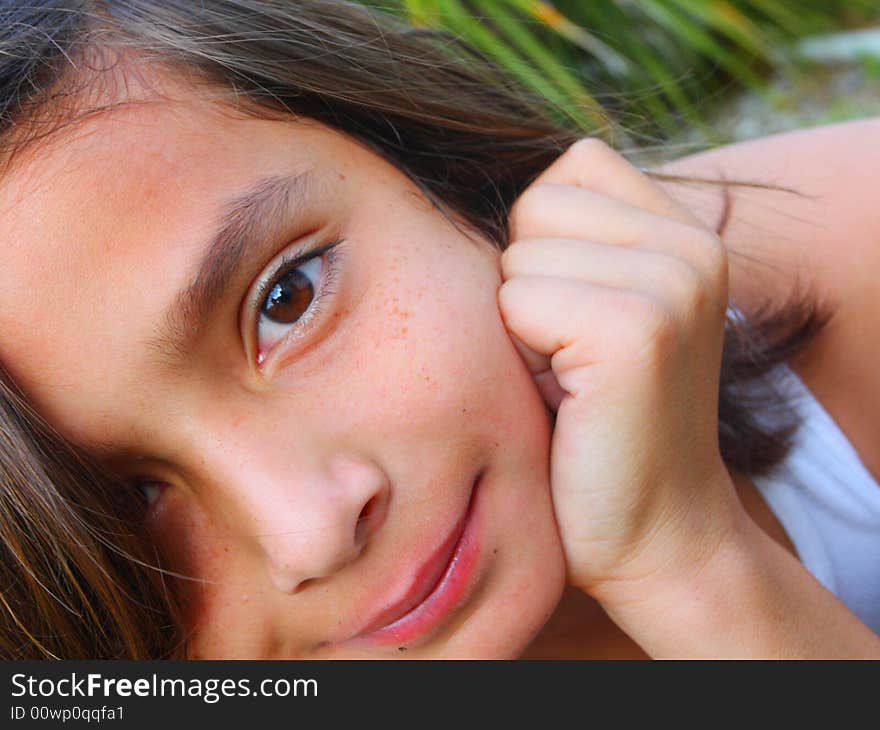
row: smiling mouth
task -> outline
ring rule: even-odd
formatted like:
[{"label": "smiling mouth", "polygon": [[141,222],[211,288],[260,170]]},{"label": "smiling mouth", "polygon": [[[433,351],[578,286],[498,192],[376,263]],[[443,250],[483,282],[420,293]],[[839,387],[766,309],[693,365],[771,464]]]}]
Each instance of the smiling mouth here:
[{"label": "smiling mouth", "polygon": [[413,640],[434,628],[461,603],[472,581],[479,559],[477,495],[482,476],[482,471],[475,480],[466,510],[447,537],[420,567],[404,596],[382,610],[350,639],[344,643],[397,644]]}]

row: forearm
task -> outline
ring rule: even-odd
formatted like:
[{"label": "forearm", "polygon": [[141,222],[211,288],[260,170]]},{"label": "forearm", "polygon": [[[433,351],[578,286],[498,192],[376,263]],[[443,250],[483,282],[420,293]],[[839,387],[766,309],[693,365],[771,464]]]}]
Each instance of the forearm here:
[{"label": "forearm", "polygon": [[732,539],[726,540],[700,570],[672,570],[638,582],[604,586],[596,596],[613,620],[652,657],[674,658],[880,658],[880,639],[815,579],[792,555],[771,539],[745,516]]}]

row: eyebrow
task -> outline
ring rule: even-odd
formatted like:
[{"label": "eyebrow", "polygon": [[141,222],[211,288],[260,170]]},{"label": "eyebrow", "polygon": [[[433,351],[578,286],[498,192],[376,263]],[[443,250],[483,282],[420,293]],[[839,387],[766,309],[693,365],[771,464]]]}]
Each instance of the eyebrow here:
[{"label": "eyebrow", "polygon": [[202,249],[205,253],[197,265],[195,274],[188,285],[178,292],[162,316],[153,336],[145,343],[169,366],[180,365],[189,353],[193,344],[207,326],[211,313],[217,306],[249,255],[259,253],[259,245],[268,246],[278,244],[271,236],[292,209],[303,209],[315,193],[315,176],[309,171],[293,175],[276,175],[260,178],[244,192],[236,195],[220,206],[219,216],[220,224]]}]

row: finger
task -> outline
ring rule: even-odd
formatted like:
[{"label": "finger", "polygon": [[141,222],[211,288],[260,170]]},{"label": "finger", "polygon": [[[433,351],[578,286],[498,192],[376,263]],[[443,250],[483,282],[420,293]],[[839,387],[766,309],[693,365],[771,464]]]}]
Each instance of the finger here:
[{"label": "finger", "polygon": [[569,279],[538,276],[520,276],[504,282],[498,292],[499,307],[507,329],[522,341],[525,346],[539,354],[550,357],[553,370],[561,387],[574,395],[579,386],[568,374],[587,365],[594,365],[607,361],[617,364],[641,358],[655,343],[666,345],[672,342],[675,325],[674,315],[660,302],[645,292],[627,289],[620,289]]},{"label": "finger", "polygon": [[547,406],[555,413],[558,409],[559,404],[566,394],[557,381],[552,369],[550,357],[539,353],[527,347],[515,334],[508,332],[508,334],[533,377],[535,383]]},{"label": "finger", "polygon": [[666,252],[684,259],[707,276],[714,278],[720,268],[727,268],[726,250],[720,238],[706,228],[684,224],[591,191],[569,185],[541,184],[530,188],[515,205],[515,215],[511,216],[512,242],[536,238],[560,238],[583,239],[626,247],[637,247]]},{"label": "finger", "polygon": [[545,402],[551,411],[555,413],[558,411],[559,405],[567,394],[565,390],[560,386],[552,369],[549,368],[545,371],[534,376],[534,380]]},{"label": "finger", "polygon": [[533,376],[547,371],[551,368],[549,356],[535,351],[526,346],[514,333],[508,332],[510,338],[526,365],[529,371]]},{"label": "finger", "polygon": [[702,226],[702,222],[680,205],[646,175],[600,139],[587,137],[577,141],[535,179],[532,184],[553,183],[572,185],[591,190],[639,208],[643,208],[660,216],[672,218],[686,224]]},{"label": "finger", "polygon": [[643,290],[667,302],[677,311],[686,312],[696,294],[709,299],[714,296],[719,312],[727,306],[726,298],[719,295],[719,282],[715,280],[716,271],[706,275],[686,260],[666,253],[654,238],[648,244],[656,250],[627,248],[597,242],[559,238],[543,239],[518,240],[505,249],[500,258],[501,273],[504,280],[520,276],[540,276],[566,278],[619,288]]}]

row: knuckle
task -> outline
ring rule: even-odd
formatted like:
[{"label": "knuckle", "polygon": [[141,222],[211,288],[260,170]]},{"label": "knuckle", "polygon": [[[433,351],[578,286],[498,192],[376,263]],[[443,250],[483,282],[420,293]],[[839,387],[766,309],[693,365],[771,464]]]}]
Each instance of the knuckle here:
[{"label": "knuckle", "polygon": [[619,161],[618,153],[602,139],[595,137],[584,137],[573,143],[567,152],[566,156],[571,163],[574,176],[580,185],[588,186],[589,180],[609,174],[611,170]]},{"label": "knuckle", "polygon": [[689,279],[682,278],[683,284],[679,310],[687,323],[694,325],[708,319],[722,321],[726,315],[727,297],[726,287],[719,287],[714,280],[708,277],[698,269],[689,266],[690,272]]},{"label": "knuckle", "polygon": [[686,261],[678,258],[672,258],[669,264],[671,272],[670,279],[674,282],[672,286],[673,294],[677,300],[691,301],[696,297],[701,297],[705,293],[706,283],[702,274],[697,268]]},{"label": "knuckle", "polygon": [[709,297],[716,294],[723,294],[726,299],[728,264],[726,248],[720,238],[713,231],[680,223],[674,223],[680,229],[679,241],[688,242],[687,261],[680,261],[691,270],[689,274],[682,269],[680,279],[688,284],[685,293],[688,298],[695,295],[699,298],[704,296]]},{"label": "knuckle", "polygon": [[615,154],[613,149],[603,140],[597,137],[587,136],[579,139],[570,146],[569,151],[573,156],[610,156]]},{"label": "knuckle", "polygon": [[500,256],[501,273],[505,278],[513,276],[517,273],[524,270],[525,258],[527,254],[527,249],[521,240],[510,242]]},{"label": "knuckle", "polygon": [[531,283],[522,278],[513,278],[502,283],[496,294],[498,307],[503,322],[508,329],[519,331],[533,321],[535,316],[535,297],[536,293]]},{"label": "knuckle", "polygon": [[529,297],[530,283],[524,277],[514,277],[501,283],[497,291],[498,302],[505,307],[516,307],[520,301],[526,301],[531,298]]},{"label": "knuckle", "polygon": [[510,209],[509,216],[511,239],[527,237],[528,232],[540,224],[542,211],[546,206],[546,200],[551,188],[545,183],[537,183],[528,189],[518,198]]},{"label": "knuckle", "polygon": [[679,260],[677,266],[678,272],[676,276],[678,282],[677,301],[681,312],[688,321],[701,320],[713,305],[718,294],[713,284],[700,269],[686,262]]},{"label": "knuckle", "polygon": [[702,277],[697,277],[697,281],[689,290],[685,303],[685,311],[688,317],[693,319],[702,318],[714,300],[714,295]]},{"label": "knuckle", "polygon": [[514,278],[515,279],[509,279],[502,282],[497,291],[499,300],[506,302],[508,302],[518,294],[520,288],[520,284],[518,280]]},{"label": "knuckle", "polygon": [[499,307],[502,313],[505,317],[509,316],[514,307],[519,295],[519,289],[516,280],[512,279],[503,282],[498,289],[496,294]]}]

